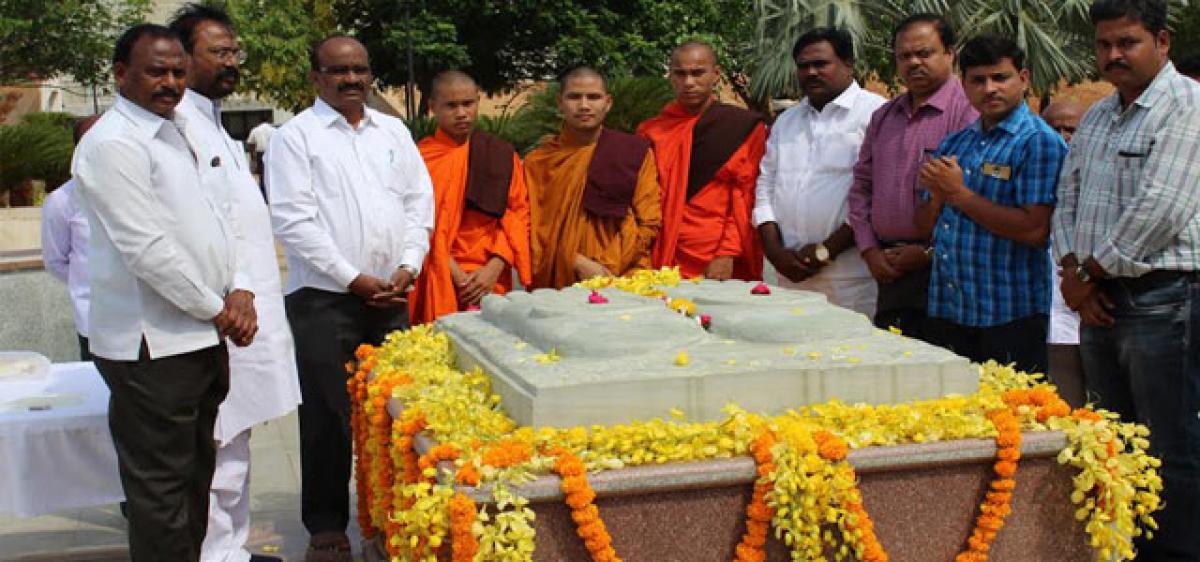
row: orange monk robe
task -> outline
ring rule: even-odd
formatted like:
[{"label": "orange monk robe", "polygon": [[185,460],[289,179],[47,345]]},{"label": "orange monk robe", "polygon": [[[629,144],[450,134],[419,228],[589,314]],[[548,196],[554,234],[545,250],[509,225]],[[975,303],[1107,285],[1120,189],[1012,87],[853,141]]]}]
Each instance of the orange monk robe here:
[{"label": "orange monk robe", "polygon": [[588,145],[571,145],[560,135],[549,139],[525,157],[525,167],[531,207],[533,263],[533,286],[537,288],[562,288],[578,282],[574,266],[574,256],[579,254],[597,262],[616,275],[650,267],[650,250],[659,229],[661,220],[656,164],[648,143],[632,135],[606,130],[601,134],[611,140],[605,142],[643,144],[638,161],[598,163],[611,169],[626,168],[631,197],[620,204],[625,206],[622,216],[601,216],[585,208],[585,190],[599,141]]},{"label": "orange monk robe", "polygon": [[[750,280],[762,278],[762,247],[752,224],[755,189],[761,159],[765,151],[766,129],[759,119],[744,110],[714,102],[704,113],[692,115],[676,102],[670,102],[659,115],[639,125],[638,134],[653,141],[662,188],[663,227],[654,249],[653,264],[655,268],[677,266],[685,277],[702,277],[713,258],[726,256],[735,257],[733,278]],[[703,140],[710,149],[704,153],[692,153],[697,135],[703,135]],[[729,148],[722,153],[720,145],[725,142]],[[696,126],[710,112],[706,123]],[[695,171],[703,166],[711,169]]]},{"label": "orange monk robe", "polygon": [[[461,145],[439,129],[433,136],[424,139],[417,145],[433,180],[435,199],[435,227],[423,269],[410,296],[410,316],[414,324],[430,322],[443,315],[464,309],[458,300],[450,269],[451,257],[465,273],[470,273],[486,264],[492,256],[497,256],[516,269],[522,284],[528,286],[531,281],[528,193],[520,160],[516,152],[511,152],[512,170],[507,192],[507,206],[500,219],[468,205],[467,197],[468,172],[470,168],[470,146],[476,136]],[[499,277],[493,293],[503,294],[512,289],[512,277],[509,269]]]}]

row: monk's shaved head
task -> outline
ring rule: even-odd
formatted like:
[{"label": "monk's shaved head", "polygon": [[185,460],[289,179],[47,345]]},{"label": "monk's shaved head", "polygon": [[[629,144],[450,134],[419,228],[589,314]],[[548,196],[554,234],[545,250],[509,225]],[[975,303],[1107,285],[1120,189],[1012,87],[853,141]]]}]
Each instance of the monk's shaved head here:
[{"label": "monk's shaved head", "polygon": [[694,51],[701,52],[714,67],[717,63],[717,56],[715,48],[709,43],[701,40],[689,40],[676,47],[672,52],[670,61],[672,64],[676,63],[681,55]]},{"label": "monk's shaved head", "polygon": [[608,92],[608,84],[605,76],[595,69],[589,66],[578,66],[570,69],[561,75],[559,81],[560,92],[566,91],[568,83],[572,80],[580,78],[595,78],[600,80],[605,92]]},{"label": "monk's shaved head", "polygon": [[465,86],[474,88],[478,91],[478,85],[472,77],[463,71],[453,69],[440,72],[432,79],[430,91],[430,97],[436,99],[441,91],[447,88],[461,86]]}]

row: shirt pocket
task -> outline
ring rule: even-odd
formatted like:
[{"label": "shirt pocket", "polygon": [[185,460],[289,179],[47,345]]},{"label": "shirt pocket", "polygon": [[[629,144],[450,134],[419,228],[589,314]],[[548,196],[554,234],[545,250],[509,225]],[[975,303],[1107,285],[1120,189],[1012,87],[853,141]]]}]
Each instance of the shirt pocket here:
[{"label": "shirt pocket", "polygon": [[1137,133],[1119,139],[1116,144],[1117,148],[1115,159],[1115,171],[1118,181],[1119,192],[1123,194],[1131,193],[1140,181],[1142,173],[1153,150],[1154,140],[1149,134]]},{"label": "shirt pocket", "polygon": [[816,168],[825,171],[850,171],[857,162],[864,135],[859,131],[833,131],[814,137],[817,144],[817,155]]},{"label": "shirt pocket", "polygon": [[341,168],[346,159],[334,151],[323,153],[313,153],[309,155],[312,190],[319,201],[341,200],[344,196],[343,190],[349,185]]}]

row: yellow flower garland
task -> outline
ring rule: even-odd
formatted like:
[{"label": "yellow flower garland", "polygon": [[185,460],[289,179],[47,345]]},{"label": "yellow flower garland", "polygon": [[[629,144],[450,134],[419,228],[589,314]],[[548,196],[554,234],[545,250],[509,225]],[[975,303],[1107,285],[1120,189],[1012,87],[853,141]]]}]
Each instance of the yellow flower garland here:
[{"label": "yellow flower garland", "polygon": [[[725,458],[750,454],[753,441],[768,427],[777,438],[771,450],[775,477],[761,498],[772,510],[771,522],[797,559],[822,559],[825,546],[838,547],[841,557],[852,553],[861,560],[887,560],[875,537],[845,453],[855,448],[973,438],[1007,439],[988,419],[989,411],[1008,410],[1021,431],[1061,430],[1069,440],[1058,460],[1079,470],[1072,499],[1096,549],[1104,559],[1131,559],[1133,538],[1154,527],[1152,512],[1160,507],[1159,461],[1147,455],[1147,428],[1119,422],[1114,414],[1081,410],[1069,415],[1049,414],[1035,402],[1057,394],[1038,377],[992,363],[981,366],[981,389],[972,395],[884,406],[849,405],[835,401],[764,419],[730,406],[722,422],[690,423],[679,416],[605,427],[541,428],[518,427],[503,413],[484,373],[456,371],[448,338],[427,326],[396,334],[368,355],[376,377],[352,395],[370,403],[384,389],[406,405],[407,428],[418,418],[433,441],[459,451],[454,474],[435,474],[435,482],[406,476],[418,470],[415,455],[398,446],[400,440],[411,447],[411,436],[396,430],[392,443],[392,474],[404,474],[385,492],[386,472],[372,469],[359,484],[361,496],[373,500],[372,510],[385,509],[387,524],[383,525],[392,560],[434,560],[449,533],[455,543],[467,544],[464,504],[455,501],[454,482],[493,484],[494,506],[478,509],[471,528],[476,560],[531,560],[533,549],[532,509],[511,488],[554,470],[555,457],[540,451],[564,450],[578,458],[588,472],[638,465]],[[610,286],[653,297],[667,296],[664,288],[681,282],[677,272],[663,271],[589,282],[593,288]],[[375,403],[356,405],[356,415],[367,416],[378,413]],[[379,442],[355,437],[356,448],[377,446]],[[823,530],[831,524],[840,529],[840,539]],[[378,427],[365,419],[354,427]],[[363,450],[367,463],[379,457]],[[394,496],[390,511],[383,499]]]}]

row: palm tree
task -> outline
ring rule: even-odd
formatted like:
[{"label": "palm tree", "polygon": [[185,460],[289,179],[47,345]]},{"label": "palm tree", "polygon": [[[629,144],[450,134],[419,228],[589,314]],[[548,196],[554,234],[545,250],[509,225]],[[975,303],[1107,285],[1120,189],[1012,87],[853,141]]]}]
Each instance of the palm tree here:
[{"label": "palm tree", "polygon": [[[1091,26],[1088,16],[1090,0],[753,0],[753,7],[756,17],[755,58],[750,89],[755,99],[766,100],[779,95],[799,94],[790,55],[792,46],[802,33],[816,26],[835,25],[847,29],[855,38],[860,74],[877,77],[890,84],[895,80],[890,41],[892,28],[905,16],[922,12],[943,14],[963,40],[986,33],[1011,36],[1027,54],[1033,93],[1046,96],[1063,81],[1074,83],[1094,75],[1094,55],[1091,42]],[[1189,0],[1171,0],[1173,14]]]}]

